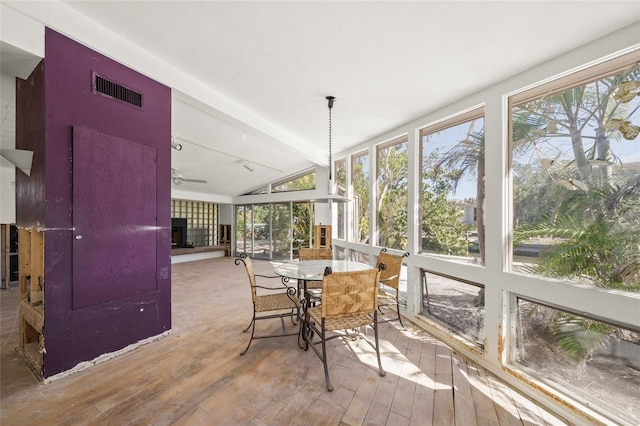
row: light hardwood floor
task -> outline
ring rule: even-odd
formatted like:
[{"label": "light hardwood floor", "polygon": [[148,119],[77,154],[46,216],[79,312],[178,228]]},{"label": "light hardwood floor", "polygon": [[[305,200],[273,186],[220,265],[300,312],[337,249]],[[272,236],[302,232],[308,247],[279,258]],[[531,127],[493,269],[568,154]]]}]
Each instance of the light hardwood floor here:
[{"label": "light hardwood floor", "polygon": [[[172,331],[170,335],[115,358],[45,385],[39,384],[18,354],[17,291],[15,287],[0,292],[1,330],[0,422],[3,426],[18,425],[236,425],[361,425],[559,425],[565,423],[507,386],[473,363],[456,354],[447,346],[407,322],[404,331],[396,321],[381,325],[382,362],[387,375],[381,378],[377,373],[375,353],[365,342],[334,339],[329,344],[331,377],[336,390],[327,393],[321,362],[313,352],[299,350],[295,336],[255,340],[246,355],[239,356],[250,335],[241,331],[250,321],[251,301],[244,267],[233,265],[233,258],[226,257],[172,265]],[[279,330],[279,321],[258,322],[261,332]],[[269,262],[255,261],[256,273],[273,274]]]}]

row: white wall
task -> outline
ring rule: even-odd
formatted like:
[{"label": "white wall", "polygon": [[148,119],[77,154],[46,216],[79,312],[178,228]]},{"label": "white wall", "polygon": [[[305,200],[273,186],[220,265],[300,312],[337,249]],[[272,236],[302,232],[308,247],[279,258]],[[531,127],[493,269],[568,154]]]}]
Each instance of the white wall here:
[{"label": "white wall", "polygon": [[[2,114],[2,120],[0,123],[0,147],[4,149],[15,149],[15,76],[3,72],[0,76],[0,102]],[[15,167],[5,159],[0,158],[0,223],[6,224],[15,223]]]},{"label": "white wall", "polygon": [[219,207],[219,222],[220,224],[229,225],[234,223],[233,210],[233,205],[229,204],[220,204]]},{"label": "white wall", "polygon": [[15,212],[15,167],[0,167],[0,223],[5,224],[10,224],[15,223],[16,219]]}]

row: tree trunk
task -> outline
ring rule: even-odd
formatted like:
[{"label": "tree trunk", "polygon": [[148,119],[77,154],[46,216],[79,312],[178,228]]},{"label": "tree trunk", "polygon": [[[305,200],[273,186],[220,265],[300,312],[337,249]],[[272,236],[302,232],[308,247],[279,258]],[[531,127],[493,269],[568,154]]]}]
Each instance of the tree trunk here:
[{"label": "tree trunk", "polygon": [[601,176],[601,187],[604,188],[610,185],[612,178],[612,174],[613,154],[611,150],[610,143],[605,131],[604,124],[599,121],[599,122],[595,132],[596,136],[595,153],[595,158],[606,162],[606,164],[600,164],[597,166]]}]

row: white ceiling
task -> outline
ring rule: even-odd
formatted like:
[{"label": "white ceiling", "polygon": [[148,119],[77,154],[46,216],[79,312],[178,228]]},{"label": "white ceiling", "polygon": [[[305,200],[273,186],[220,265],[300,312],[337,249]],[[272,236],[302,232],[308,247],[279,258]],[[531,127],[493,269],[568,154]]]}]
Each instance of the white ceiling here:
[{"label": "white ceiling", "polygon": [[[640,1],[481,1],[363,2],[313,1],[309,2],[235,1],[64,1],[66,5],[186,73],[232,101],[227,107],[211,106],[174,91],[172,134],[192,142],[182,141],[183,151],[172,151],[172,163],[186,178],[207,179],[209,184],[184,183],[179,190],[236,196],[316,164],[327,165],[328,152],[328,111],[325,96],[332,95],[338,98],[333,109],[333,153],[339,153],[418,117],[611,32],[640,20]],[[239,157],[256,163],[254,173],[245,170]]]}]

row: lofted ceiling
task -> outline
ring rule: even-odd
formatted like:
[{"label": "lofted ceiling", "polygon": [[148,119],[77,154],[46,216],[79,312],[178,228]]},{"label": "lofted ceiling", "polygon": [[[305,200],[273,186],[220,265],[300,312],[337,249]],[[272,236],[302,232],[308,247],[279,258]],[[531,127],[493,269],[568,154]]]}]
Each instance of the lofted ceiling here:
[{"label": "lofted ceiling", "polygon": [[[187,179],[207,179],[207,184],[183,182],[176,190],[224,196],[239,195],[315,165],[328,165],[328,110],[325,96],[332,95],[338,98],[333,109],[333,151],[334,155],[563,53],[640,20],[640,4],[636,1],[437,1],[408,2],[268,1],[63,1],[66,6],[124,38],[219,94],[220,103],[173,91],[172,132],[183,151],[172,151],[172,166]],[[250,161],[253,173],[243,167],[244,161]],[[153,74],[152,70],[138,69],[142,73]]]}]

